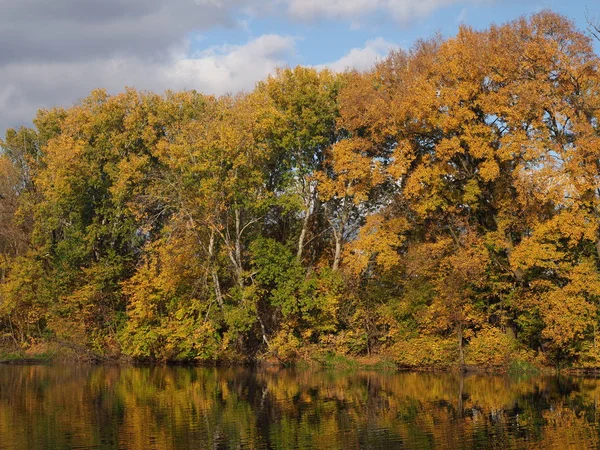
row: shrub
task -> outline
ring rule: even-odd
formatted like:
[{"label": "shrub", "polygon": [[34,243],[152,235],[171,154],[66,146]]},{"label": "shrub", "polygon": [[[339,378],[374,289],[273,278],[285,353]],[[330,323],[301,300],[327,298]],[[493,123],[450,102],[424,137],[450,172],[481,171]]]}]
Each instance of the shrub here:
[{"label": "shrub", "polygon": [[517,349],[516,341],[498,328],[487,326],[480,330],[470,341],[465,350],[465,361],[467,365],[481,366],[486,367],[503,367],[507,366],[512,356]]},{"label": "shrub", "polygon": [[411,368],[446,368],[456,364],[458,360],[458,351],[456,339],[452,338],[443,338],[432,336],[425,336],[410,339],[398,342],[393,346],[392,353],[394,360],[400,367]]}]

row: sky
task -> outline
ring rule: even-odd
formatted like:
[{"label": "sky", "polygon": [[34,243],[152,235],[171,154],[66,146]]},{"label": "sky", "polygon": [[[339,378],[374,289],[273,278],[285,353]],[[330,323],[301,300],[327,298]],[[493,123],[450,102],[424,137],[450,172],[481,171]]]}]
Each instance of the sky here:
[{"label": "sky", "polygon": [[417,39],[430,37],[439,32],[445,37],[453,36],[461,24],[482,30],[493,23],[500,24],[547,8],[571,18],[581,30],[587,27],[586,17],[600,18],[600,0],[258,0],[0,0],[0,136],[9,127],[30,125],[38,109],[72,105],[95,88],[105,88],[111,93],[121,92],[126,86],[155,91],[194,89],[205,93],[218,95],[252,89],[255,83],[274,71],[276,67],[304,65],[341,71],[347,68],[366,69],[394,48],[409,48]]}]

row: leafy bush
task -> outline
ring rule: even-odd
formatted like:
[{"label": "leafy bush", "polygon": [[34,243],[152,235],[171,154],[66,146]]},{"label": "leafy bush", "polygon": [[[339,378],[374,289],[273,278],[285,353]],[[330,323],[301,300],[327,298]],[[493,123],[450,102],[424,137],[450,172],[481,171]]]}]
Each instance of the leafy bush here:
[{"label": "leafy bush", "polygon": [[433,336],[424,336],[398,342],[394,345],[392,353],[395,361],[400,367],[411,368],[446,368],[456,364],[459,360],[458,355],[458,347],[455,338],[444,338]]},{"label": "leafy bush", "polygon": [[465,361],[467,365],[471,365],[487,367],[499,367],[506,366],[517,347],[515,340],[499,329],[491,326],[486,326],[477,333],[470,341],[465,350]]}]

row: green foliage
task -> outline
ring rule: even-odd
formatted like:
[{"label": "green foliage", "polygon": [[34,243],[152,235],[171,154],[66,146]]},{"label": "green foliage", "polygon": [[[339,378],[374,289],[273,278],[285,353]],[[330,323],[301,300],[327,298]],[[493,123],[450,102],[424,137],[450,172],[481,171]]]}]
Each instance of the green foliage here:
[{"label": "green foliage", "polygon": [[292,253],[285,245],[272,239],[259,238],[250,245],[251,265],[255,273],[254,278],[258,290],[266,296],[268,303],[280,309],[284,318],[300,313],[301,306],[305,288],[305,270]]},{"label": "green foliage", "polygon": [[516,358],[511,360],[508,369],[508,373],[513,376],[531,375],[535,375],[539,374],[540,370],[534,365],[530,362],[526,360]]}]

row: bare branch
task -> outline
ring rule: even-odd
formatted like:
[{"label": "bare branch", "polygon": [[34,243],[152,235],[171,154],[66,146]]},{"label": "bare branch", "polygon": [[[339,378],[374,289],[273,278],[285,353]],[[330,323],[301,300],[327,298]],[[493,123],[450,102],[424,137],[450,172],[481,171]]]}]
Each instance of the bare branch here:
[{"label": "bare branch", "polygon": [[596,15],[592,15],[587,7],[586,9],[585,16],[588,27],[587,26],[588,31],[592,36],[594,38],[600,42],[600,18]]}]

